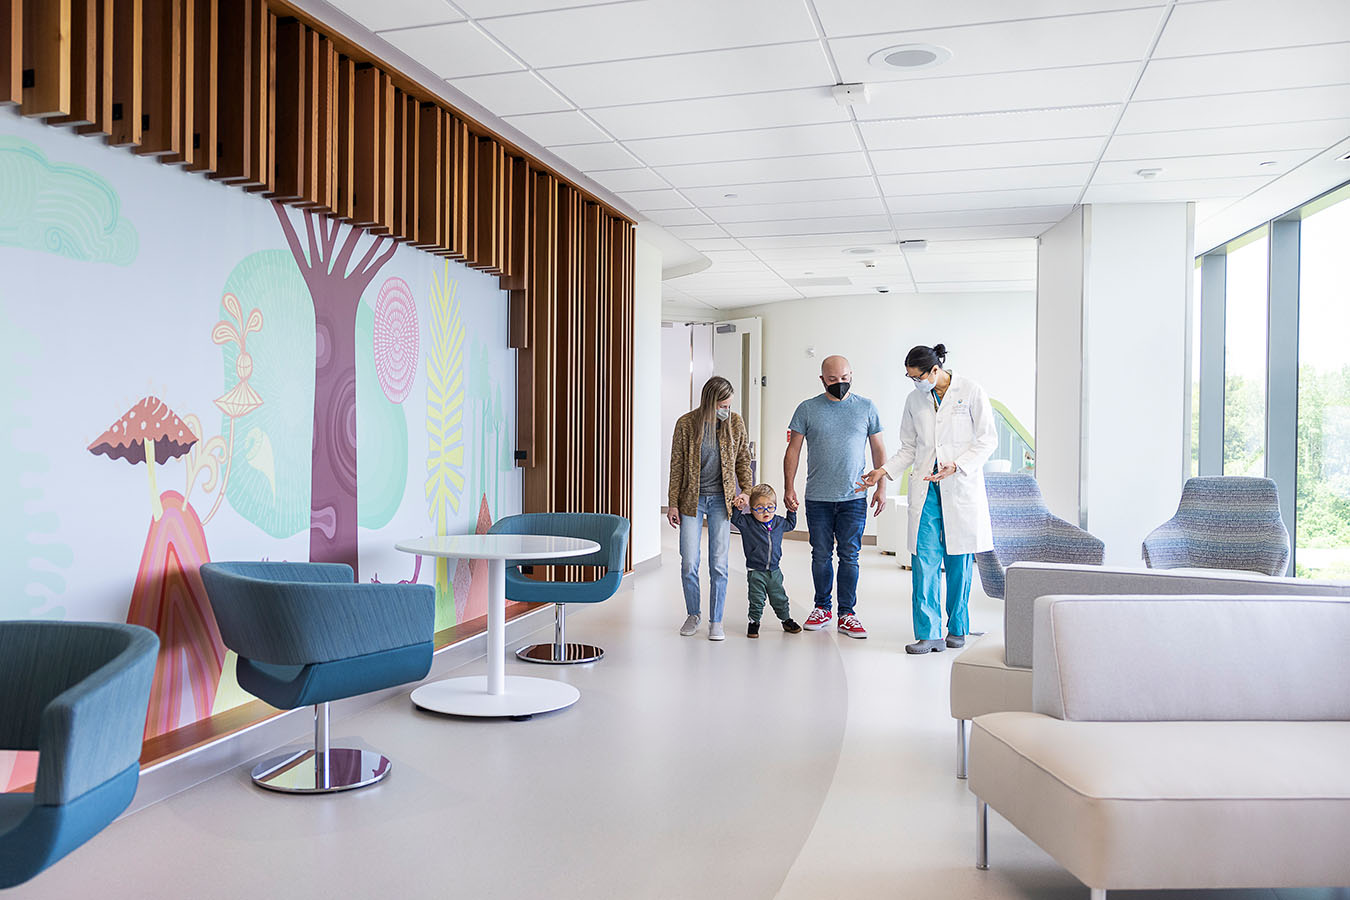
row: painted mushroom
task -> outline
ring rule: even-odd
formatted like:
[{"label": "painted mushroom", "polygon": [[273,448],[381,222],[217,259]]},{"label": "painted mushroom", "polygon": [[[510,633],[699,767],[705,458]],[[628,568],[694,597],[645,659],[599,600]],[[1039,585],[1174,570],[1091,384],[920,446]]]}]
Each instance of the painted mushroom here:
[{"label": "painted mushroom", "polygon": [[163,515],[163,509],[156,485],[155,465],[183,455],[199,440],[196,434],[159,398],[147,395],[89,445],[88,450],[96,455],[102,454],[114,459],[125,459],[131,464],[145,462],[148,468],[153,519],[157,520]]}]

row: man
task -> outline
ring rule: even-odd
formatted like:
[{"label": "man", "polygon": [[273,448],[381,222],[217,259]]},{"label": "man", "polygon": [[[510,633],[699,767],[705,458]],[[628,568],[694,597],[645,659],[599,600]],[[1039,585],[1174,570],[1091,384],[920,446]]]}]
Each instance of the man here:
[{"label": "man", "polygon": [[[822,363],[820,379],[826,391],[799,404],[792,418],[784,464],[785,506],[795,512],[799,505],[795,482],[803,440],[808,444],[808,468],[805,495],[816,605],[802,626],[809,631],[826,628],[832,616],[831,592],[835,578],[833,558],[837,551],[838,632],[853,638],[864,638],[868,635],[855,613],[858,575],[858,557],[866,519],[867,499],[857,494],[856,485],[868,469],[865,457],[870,446],[873,468],[881,465],[886,458],[878,412],[871,400],[851,393],[852,372],[848,360],[841,356],[830,356]],[[886,507],[884,479],[877,487],[871,502],[876,516]]]}]

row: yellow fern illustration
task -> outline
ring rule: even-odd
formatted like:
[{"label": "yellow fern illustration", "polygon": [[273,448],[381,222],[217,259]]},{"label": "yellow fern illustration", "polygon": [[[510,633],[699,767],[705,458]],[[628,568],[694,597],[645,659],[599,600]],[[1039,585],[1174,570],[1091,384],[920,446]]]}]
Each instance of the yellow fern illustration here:
[{"label": "yellow fern illustration", "polygon": [[[458,512],[465,481],[464,411],[465,389],[463,364],[465,332],[460,306],[456,298],[457,282],[451,281],[448,260],[440,277],[433,273],[431,292],[431,341],[427,354],[427,419],[428,449],[426,491],[429,515],[437,535],[446,535],[447,521],[452,512]],[[438,631],[455,623],[455,608],[450,573],[450,560],[437,557],[435,565],[436,606],[435,627]]]}]

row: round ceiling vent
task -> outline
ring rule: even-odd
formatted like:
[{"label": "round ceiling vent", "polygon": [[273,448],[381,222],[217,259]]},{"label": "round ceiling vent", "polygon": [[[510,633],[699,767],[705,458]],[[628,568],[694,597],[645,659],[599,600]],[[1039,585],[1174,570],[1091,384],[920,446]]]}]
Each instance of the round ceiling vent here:
[{"label": "round ceiling vent", "polygon": [[854,248],[845,249],[843,252],[847,254],[860,255],[871,255],[877,252],[874,248],[862,247],[856,247]]},{"label": "round ceiling vent", "polygon": [[945,48],[929,44],[906,44],[889,47],[873,53],[868,60],[871,65],[884,69],[892,69],[909,70],[936,67],[951,58],[951,52]]}]

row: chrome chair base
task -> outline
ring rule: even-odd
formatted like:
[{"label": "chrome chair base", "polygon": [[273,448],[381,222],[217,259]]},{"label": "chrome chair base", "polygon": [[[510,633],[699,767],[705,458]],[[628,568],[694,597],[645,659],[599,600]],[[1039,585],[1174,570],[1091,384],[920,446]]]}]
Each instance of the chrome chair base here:
[{"label": "chrome chair base", "polygon": [[603,658],[605,650],[594,645],[575,643],[565,643],[560,646],[553,643],[542,643],[523,647],[516,651],[517,658],[523,661],[537,663],[557,665],[570,665],[595,662]]},{"label": "chrome chair base", "polygon": [[290,793],[323,793],[350,790],[372,785],[383,779],[391,769],[391,762],[381,754],[354,749],[336,748],[328,750],[327,778],[324,777],[323,767],[315,767],[316,752],[311,748],[271,758],[259,764],[252,770],[251,777],[255,784],[269,790]]}]

